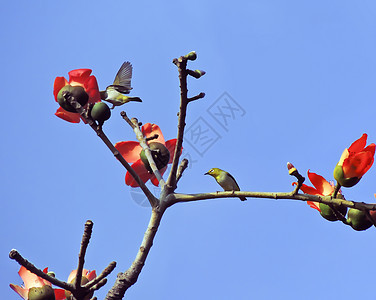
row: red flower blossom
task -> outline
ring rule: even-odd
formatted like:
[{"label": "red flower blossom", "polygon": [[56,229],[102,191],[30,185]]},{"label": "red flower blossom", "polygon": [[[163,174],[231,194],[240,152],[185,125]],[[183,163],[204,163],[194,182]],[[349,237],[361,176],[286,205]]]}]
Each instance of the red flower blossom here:
[{"label": "red flower blossom", "polygon": [[[143,182],[145,183],[150,179],[152,183],[157,187],[159,183],[157,179],[153,174],[148,172],[144,164],[141,160],[140,155],[142,148],[138,142],[134,141],[123,141],[115,144],[115,146],[127,162],[133,163],[132,167],[138,175]],[[155,134],[159,135],[157,139],[154,139],[150,142],[157,142],[163,144],[167,148],[170,153],[170,158],[168,164],[172,163],[173,158],[177,140],[173,139],[166,141],[165,140],[159,126],[155,124],[148,123],[142,126],[142,132],[146,138],[154,136]],[[134,179],[128,171],[125,177],[125,183],[132,187],[139,187],[138,183]],[[168,167],[166,166],[159,170],[162,176]]]},{"label": "red flower blossom", "polygon": [[[76,86],[80,86],[84,88],[89,97],[89,103],[93,103],[100,102],[100,95],[98,85],[95,76],[91,75],[92,70],[88,69],[76,69],[68,72],[69,76],[69,82],[63,77],[56,77],[54,83],[54,88],[53,92],[56,102],[57,100],[57,96],[59,92],[63,87],[67,85]],[[80,115],[77,113],[69,112],[65,110],[61,107],[59,107],[56,112],[55,115],[69,122],[74,123],[80,123]]]},{"label": "red flower blossom", "polygon": [[[96,278],[96,270],[90,271],[86,269],[83,269],[82,271],[81,286],[85,285],[87,283]],[[67,281],[69,283],[73,283],[76,277],[77,273],[77,269],[75,270],[73,270],[70,274]],[[65,291],[65,295],[67,299],[71,299],[71,292],[67,291]],[[93,294],[91,292],[89,295],[84,298],[87,299],[91,299],[91,298]]]},{"label": "red flower blossom", "polygon": [[[82,277],[87,279],[87,283],[95,278],[96,278],[96,272],[95,270],[91,271],[87,270],[88,269],[83,269],[82,273]],[[70,274],[67,281],[68,283],[72,283],[75,278],[77,273],[77,269],[75,270],[73,270]]]},{"label": "red flower blossom", "polygon": [[363,134],[361,138],[352,143],[350,147],[344,150],[340,159],[340,160],[334,170],[334,177],[341,186],[350,187],[356,184],[362,177],[371,167],[374,161],[375,148],[376,146],[374,143],[370,144],[366,148],[367,134]]},{"label": "red flower blossom", "polygon": [[[25,267],[21,266],[21,267],[18,273],[22,279],[24,283],[24,287],[12,284],[10,284],[10,287],[24,299],[28,299],[29,290],[32,288],[40,288],[46,286],[47,286],[51,287],[51,283],[41,278],[27,270]],[[53,289],[55,295],[55,299],[58,300],[63,300],[66,298],[64,289]],[[48,267],[43,270],[44,274],[48,272]]]},{"label": "red flower blossom", "polygon": [[[301,189],[304,193],[312,195],[328,196],[334,193],[334,184],[329,182],[323,177],[315,173],[311,172],[308,169],[307,175],[308,173],[308,177],[314,186],[315,187],[308,186],[304,184],[303,183]],[[307,204],[311,207],[321,212],[318,202],[308,201],[307,200]]]}]

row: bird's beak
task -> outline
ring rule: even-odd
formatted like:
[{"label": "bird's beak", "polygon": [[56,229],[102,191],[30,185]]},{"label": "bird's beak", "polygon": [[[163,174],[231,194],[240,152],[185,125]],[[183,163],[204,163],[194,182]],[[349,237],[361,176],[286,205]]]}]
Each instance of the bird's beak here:
[{"label": "bird's beak", "polygon": [[205,172],[207,173],[204,173],[204,175],[209,175],[209,172]]}]

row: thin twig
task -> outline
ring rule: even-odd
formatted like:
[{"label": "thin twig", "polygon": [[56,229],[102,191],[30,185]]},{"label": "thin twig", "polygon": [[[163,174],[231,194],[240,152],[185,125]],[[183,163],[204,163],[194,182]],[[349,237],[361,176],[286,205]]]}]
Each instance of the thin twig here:
[{"label": "thin twig", "polygon": [[[143,134],[139,126],[139,121],[135,118],[129,119],[125,112],[123,111],[122,110],[121,115],[126,122],[131,126],[134,131],[136,135],[137,140],[139,141],[140,145],[144,151],[145,155],[148,160],[151,169],[153,173],[159,182],[160,187],[163,188],[165,184],[165,182],[157,167],[156,163],[155,163],[151,153],[151,151]],[[156,134],[150,138],[155,139]],[[155,205],[159,204],[157,202]]]},{"label": "thin twig", "polygon": [[78,258],[78,263],[77,272],[74,283],[73,284],[76,290],[78,290],[81,286],[82,273],[84,265],[86,252],[91,237],[93,225],[93,223],[91,220],[87,220],[85,224],[83,236],[82,238],[80,250]]},{"label": "thin twig", "polygon": [[205,93],[201,92],[201,93],[193,97],[187,99],[189,103],[190,102],[194,101],[200,99],[201,99],[205,97]]},{"label": "thin twig", "polygon": [[85,288],[90,288],[99,282],[106,277],[114,270],[116,266],[116,263],[117,262],[113,261],[103,270],[101,274],[94,279],[83,286]]},{"label": "thin twig", "polygon": [[48,275],[41,270],[37,268],[30,262],[21,256],[21,254],[17,251],[18,250],[12,249],[9,254],[10,258],[16,261],[22,266],[34,274],[48,281],[54,285],[64,289],[66,290],[73,291],[74,289],[73,285],[59,280],[56,278],[49,275]]},{"label": "thin twig", "polygon": [[178,183],[178,182],[181,178],[183,174],[183,173],[188,166],[188,159],[183,159],[180,164],[178,169],[177,174],[176,183]]}]

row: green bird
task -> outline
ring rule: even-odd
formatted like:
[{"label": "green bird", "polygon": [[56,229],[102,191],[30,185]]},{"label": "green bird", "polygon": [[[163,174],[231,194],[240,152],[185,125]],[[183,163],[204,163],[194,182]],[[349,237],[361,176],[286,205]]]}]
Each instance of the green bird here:
[{"label": "green bird", "polygon": [[132,66],[130,62],[126,61],[122,65],[117,73],[113,84],[108,86],[105,91],[100,91],[100,95],[102,100],[112,103],[113,105],[112,110],[116,106],[122,105],[131,101],[142,102],[142,100],[138,97],[131,97],[123,95],[125,94],[129,94],[131,89],[132,89],[131,85],[132,71]]},{"label": "green bird", "polygon": [[[229,173],[225,171],[218,168],[212,168],[207,172],[203,175],[210,175],[215,178],[215,179],[220,186],[225,190],[223,191],[240,191],[239,185],[237,183],[234,177]],[[243,201],[248,200],[244,197],[238,197]]]}]

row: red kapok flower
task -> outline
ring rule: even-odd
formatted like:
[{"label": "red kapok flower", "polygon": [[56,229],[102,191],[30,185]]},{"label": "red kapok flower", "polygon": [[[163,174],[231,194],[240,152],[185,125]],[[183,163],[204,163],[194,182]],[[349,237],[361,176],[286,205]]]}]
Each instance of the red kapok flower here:
[{"label": "red kapok flower", "polygon": [[[42,288],[46,286],[51,287],[51,283],[43,279],[27,270],[25,267],[21,266],[21,267],[18,273],[22,279],[24,283],[24,286],[20,286],[12,284],[10,284],[10,287],[24,299],[29,299],[29,293],[30,289],[37,288]],[[64,300],[66,296],[65,295],[65,291],[62,289],[53,289],[53,291],[55,295],[55,300]],[[44,274],[48,272],[48,267],[43,270]]]},{"label": "red kapok flower", "polygon": [[[89,103],[93,103],[100,102],[100,95],[98,85],[95,76],[91,75],[92,70],[88,69],[76,69],[68,72],[69,76],[69,82],[63,77],[56,77],[54,83],[54,88],[53,92],[56,102],[58,101],[57,98],[59,91],[64,87],[68,85],[75,87],[78,86],[83,88],[88,95],[89,99]],[[76,113],[65,110],[61,107],[59,107],[56,112],[55,115],[69,122],[76,123],[80,123],[80,114]]]},{"label": "red kapok flower", "polygon": [[352,143],[350,147],[344,150],[340,159],[334,170],[334,177],[341,186],[347,187],[351,187],[358,183],[362,177],[371,167],[374,161],[375,148],[376,146],[374,143],[370,144],[366,148],[367,134],[363,134],[361,138]]},{"label": "red kapok flower", "polygon": [[[96,278],[96,270],[90,271],[86,269],[83,269],[82,271],[81,286],[85,285],[87,283]],[[77,269],[75,270],[73,270],[70,274],[67,281],[69,283],[73,283],[74,279],[75,280],[77,273]],[[71,299],[70,298],[71,293],[69,291],[65,291],[65,295],[67,299]],[[92,293],[89,294],[89,295],[84,298],[91,299],[92,295]]]},{"label": "red kapok flower", "polygon": [[[86,278],[88,282],[96,278],[96,272],[95,270],[91,271],[87,270],[88,269],[83,269],[82,274],[82,278]],[[70,274],[67,281],[69,283],[71,283],[76,276],[77,272],[77,268],[76,270],[73,270]]]},{"label": "red kapok flower", "polygon": [[[304,184],[302,184],[301,189],[304,193],[312,195],[328,196],[334,193],[334,188],[333,183],[328,182],[324,177],[315,173],[311,172],[308,169],[307,175],[308,173],[308,177],[314,186],[315,187],[308,186]],[[320,212],[321,211],[318,202],[307,201],[307,204],[311,207],[319,211]]]},{"label": "red kapok flower", "polygon": [[[159,183],[154,174],[149,172],[146,168],[140,157],[140,155],[142,148],[138,142],[134,141],[123,141],[115,144],[115,146],[127,162],[133,163],[132,167],[138,175],[143,182],[145,183],[150,179],[152,183],[157,187]],[[173,158],[177,140],[173,139],[166,141],[165,140],[159,126],[155,124],[148,123],[142,126],[142,131],[143,135],[147,138],[151,137],[157,134],[158,138],[152,140],[148,144],[155,143],[160,143],[166,147],[170,154],[170,158],[168,164],[172,163]],[[139,186],[132,176],[128,171],[125,177],[125,183],[132,187],[137,187]],[[167,165],[159,170],[162,176],[167,168]]]},{"label": "red kapok flower", "polygon": [[[328,182],[325,178],[319,175],[308,170],[307,175],[314,187],[308,186],[302,183],[301,189],[304,193],[312,195],[325,196],[329,196],[333,194],[334,190],[334,185],[332,182]],[[311,207],[319,211],[322,216],[326,219],[330,221],[337,221],[338,217],[331,207],[325,204],[317,202],[311,201],[307,201],[307,204]],[[342,206],[337,206],[333,205],[333,207],[337,209],[342,215],[345,215],[347,211],[347,208]],[[341,193],[339,190],[339,194]]]}]

